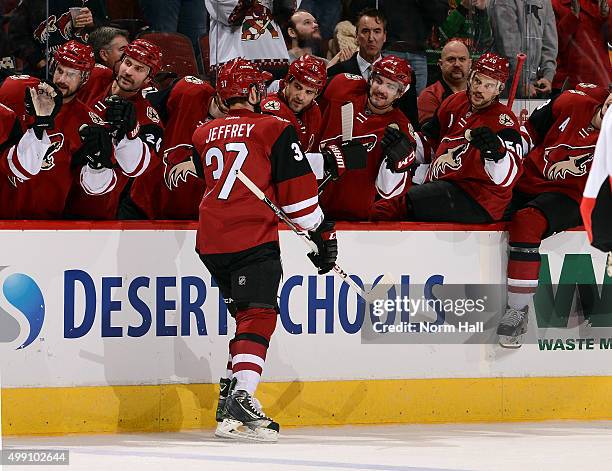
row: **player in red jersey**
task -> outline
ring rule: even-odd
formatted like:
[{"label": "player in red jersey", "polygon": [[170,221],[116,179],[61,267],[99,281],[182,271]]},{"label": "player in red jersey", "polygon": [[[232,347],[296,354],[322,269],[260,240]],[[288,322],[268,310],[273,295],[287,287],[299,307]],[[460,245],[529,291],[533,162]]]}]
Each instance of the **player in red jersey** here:
[{"label": "player in red jersey", "polygon": [[[360,76],[341,74],[334,77],[325,90],[320,101],[323,110],[322,135],[320,146],[322,150],[331,144],[340,144],[342,140],[341,123],[341,106],[346,102],[352,102],[354,107],[353,132],[353,141],[361,143],[367,151],[367,160],[365,168],[352,170],[327,186],[321,195],[321,203],[327,214],[334,219],[351,220],[367,220],[377,197],[391,198],[404,192],[408,182],[409,170],[415,159],[415,134],[411,124],[397,106],[398,101],[409,88],[411,80],[411,68],[405,60],[392,56],[386,56],[372,65],[372,73],[368,83]],[[311,164],[318,177],[320,171],[316,163],[311,158]],[[347,161],[353,157],[346,155]]]},{"label": "player in red jersey", "polygon": [[512,197],[512,189],[521,171],[522,144],[518,120],[509,108],[497,100],[508,77],[509,65],[506,59],[487,52],[474,63],[468,82],[468,90],[448,97],[418,135],[417,159],[421,164],[431,161],[424,184],[412,187],[403,198],[378,203],[372,219],[403,219],[423,221],[482,223],[500,220]]},{"label": "player in red jersey", "polygon": [[[192,137],[195,129],[207,120],[222,117],[226,111],[217,96],[215,90],[210,84],[192,76],[187,76],[177,81],[166,90],[149,92],[146,97],[158,111],[164,125],[164,137],[160,154],[162,158],[151,162],[150,167],[144,175],[136,179],[132,188],[132,195],[141,192],[149,194],[146,198],[156,203],[146,207],[146,216],[151,219],[186,219],[193,220],[198,218],[198,207],[205,190],[201,180],[197,176],[191,157],[193,148]],[[132,199],[140,200],[145,198],[140,195]]]},{"label": "player in red jersey", "polygon": [[[2,196],[10,201],[2,203],[11,207],[13,214],[8,216],[18,218],[49,219],[61,217],[66,204],[67,196],[73,181],[83,189],[97,195],[104,193],[110,180],[114,178],[113,172],[103,177],[99,173],[103,163],[112,161],[112,147],[104,144],[110,142],[110,135],[103,130],[101,118],[76,98],[77,91],[87,80],[94,63],[92,47],[70,40],[54,53],[53,72],[53,83],[57,90],[52,92],[49,85],[41,84],[38,79],[27,76],[12,76],[5,81],[0,89],[0,101],[10,104],[25,130],[34,124],[34,129],[25,131],[24,137],[19,142],[3,150],[0,159],[0,165],[9,176],[12,187]],[[45,123],[45,132],[40,131],[40,103],[32,98],[28,89],[36,90],[39,95],[53,96],[57,102]],[[99,131],[94,136],[81,130],[83,125],[90,129]],[[44,140],[47,147],[44,153],[37,140]]]},{"label": "player in red jersey", "polygon": [[581,224],[580,203],[600,132],[602,119],[612,99],[607,89],[590,84],[579,84],[575,90],[568,90],[534,111],[526,124],[530,150],[524,161],[524,172],[516,184],[511,206],[507,209],[511,219],[509,230],[509,256],[507,272],[507,307],[497,329],[500,345],[511,348],[521,347],[521,338],[527,331],[529,303],[537,289],[540,267],[539,247],[543,239]]},{"label": "player in red jersey", "polygon": [[[116,182],[103,198],[94,197],[75,184],[71,191],[66,211],[68,217],[86,219],[114,219],[118,217],[126,219],[143,218],[147,208],[156,203],[149,198],[149,193],[139,193],[137,200],[132,202],[126,188],[131,183],[131,179],[138,177],[145,172],[151,160],[156,158],[161,146],[163,135],[163,126],[157,112],[143,96],[141,90],[150,83],[151,78],[158,72],[161,60],[161,52],[159,47],[141,39],[137,39],[126,48],[116,77],[110,77],[100,96],[92,98],[90,102],[93,109],[103,117],[112,131],[115,157],[119,169],[116,173]],[[124,197],[119,208],[122,192]]]},{"label": "player in red jersey", "polygon": [[263,112],[281,117],[291,122],[298,134],[302,148],[305,152],[310,152],[320,140],[321,120],[321,111],[315,99],[323,89],[327,81],[327,74],[325,62],[319,58],[306,54],[291,63],[288,74],[281,82],[279,91],[262,100],[261,107]]},{"label": "player in red jersey", "polygon": [[217,436],[265,441],[277,441],[279,425],[263,413],[253,396],[260,379],[270,339],[275,329],[278,313],[277,294],[282,273],[278,240],[278,219],[236,176],[237,169],[245,174],[301,228],[308,231],[320,252],[309,257],[322,275],[333,268],[338,253],[333,223],[324,221],[318,202],[316,180],[301,149],[295,128],[284,119],[255,112],[265,92],[265,83],[272,75],[261,71],[250,62],[238,57],[221,66],[217,80],[218,94],[229,109],[227,117],[210,121],[197,129],[193,137],[198,170],[205,178],[207,191],[201,203],[196,245],[196,251],[218,285],[229,309],[236,321],[236,333],[229,345],[228,378],[222,378],[217,418]]},{"label": "player in red jersey", "polygon": [[[47,132],[49,128],[53,126],[53,114],[58,113],[61,102],[56,101],[57,93],[49,84],[40,83],[35,87],[27,90],[34,114],[34,118],[27,121],[28,128],[25,134],[22,130],[19,119],[13,110],[0,103],[0,154],[3,154],[5,150],[15,146],[11,160],[0,158],[0,172],[6,176],[14,178],[14,172],[20,170],[27,173],[26,168],[36,171],[29,165],[31,160],[40,161],[51,145]],[[10,198],[11,184],[8,178],[1,178],[0,183],[0,219],[11,219],[15,217],[14,207]]]}]

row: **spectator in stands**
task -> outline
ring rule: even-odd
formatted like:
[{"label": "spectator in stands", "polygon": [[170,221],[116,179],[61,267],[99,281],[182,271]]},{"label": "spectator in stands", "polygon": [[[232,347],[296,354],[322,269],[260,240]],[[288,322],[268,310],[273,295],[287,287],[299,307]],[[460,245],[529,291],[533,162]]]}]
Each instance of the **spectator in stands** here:
[{"label": "spectator in stands", "polygon": [[385,48],[385,53],[404,58],[409,61],[416,75],[416,93],[420,94],[427,85],[427,68],[426,41],[430,34],[433,27],[439,27],[447,17],[449,7],[448,0],[385,0],[380,3],[380,8],[388,20],[388,42]]},{"label": "spectator in stands", "polygon": [[342,10],[342,2],[339,0],[301,0],[300,8],[310,12],[315,17],[319,19],[319,24],[322,38],[327,40],[332,38],[336,24],[340,21]]},{"label": "spectator in stands", "polygon": [[419,95],[418,99],[419,121],[421,125],[428,120],[432,118],[444,99],[453,94],[467,89],[467,79],[471,65],[471,61],[469,51],[465,44],[459,40],[451,40],[446,44],[442,50],[441,57],[438,63],[442,74],[442,78],[428,87]]},{"label": "spectator in stands", "polygon": [[302,56],[306,54],[318,56],[321,43],[321,35],[319,31],[319,27],[317,21],[313,15],[307,11],[299,9],[290,17],[287,29],[287,39],[290,44],[288,52],[289,56],[289,62],[291,63]]},{"label": "spectator in stands", "polygon": [[[356,19],[356,28],[359,50],[346,60],[339,62],[328,68],[328,75],[330,79],[338,74],[345,73],[362,76],[368,82],[373,65],[382,58],[382,49],[386,39],[386,17],[378,10],[369,8],[360,12]],[[398,101],[399,108],[414,125],[418,124],[417,95],[414,86],[414,71],[410,71],[413,75],[410,88]],[[337,57],[346,56],[346,51],[341,51]]]},{"label": "spectator in stands", "polygon": [[89,35],[88,43],[92,46],[97,64],[103,65],[117,72],[119,64],[125,49],[129,42],[129,35],[128,31],[112,27],[105,26],[96,29]]},{"label": "spectator in stands", "polygon": [[557,58],[557,71],[553,83],[553,89],[574,88],[578,83],[585,82],[607,87],[612,80],[612,69],[608,55],[608,50],[602,30],[612,31],[612,18],[609,13],[609,0],[553,0],[552,5],[555,13],[559,45],[559,50]]},{"label": "spectator in stands", "polygon": [[447,18],[438,30],[442,44],[448,42],[450,38],[462,38],[466,40],[466,43],[473,52],[480,53],[490,50],[493,43],[493,39],[489,17],[487,10],[488,0],[462,0],[460,3],[456,0],[451,0],[451,10]]},{"label": "spectator in stands", "polygon": [[[9,37],[15,56],[25,61],[24,72],[32,75],[45,76],[47,67],[47,45],[49,49],[49,58],[64,43],[71,39],[76,39],[82,42],[86,42],[89,30],[96,24],[102,24],[106,19],[105,3],[101,0],[56,0],[47,2],[46,0],[22,0],[11,16],[8,27]],[[81,13],[73,19],[69,10],[74,7],[81,7]]]},{"label": "spectator in stands", "polygon": [[272,73],[274,78],[280,80],[285,76],[288,70],[289,62],[288,52],[279,23],[284,18],[289,18],[294,11],[291,7],[294,1],[252,0],[226,0],[222,2],[214,0],[206,0],[206,7],[210,16],[210,65],[214,68],[236,57],[242,57],[256,64],[260,69]]},{"label": "spectator in stands", "polygon": [[[204,0],[139,0],[140,5],[145,19],[154,31],[167,32],[177,32],[189,37],[196,52],[200,51],[199,44],[199,38],[208,32],[208,17]],[[197,53],[195,54],[199,62],[201,54]]]},{"label": "spectator in stands", "polygon": [[550,93],[552,89],[552,82],[555,75],[558,46],[557,33],[554,14],[550,0],[543,0],[538,3],[524,0],[492,0],[489,9],[494,38],[494,48],[499,55],[509,59],[511,66],[511,77],[515,69],[517,54],[522,52],[528,55],[523,66],[520,83],[516,97],[533,97]]}]

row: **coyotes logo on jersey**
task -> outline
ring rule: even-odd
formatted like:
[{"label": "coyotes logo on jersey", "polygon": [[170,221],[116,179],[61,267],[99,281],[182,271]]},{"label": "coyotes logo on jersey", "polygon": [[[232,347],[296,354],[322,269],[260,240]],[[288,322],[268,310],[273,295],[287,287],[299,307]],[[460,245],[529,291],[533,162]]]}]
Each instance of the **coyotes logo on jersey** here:
[{"label": "coyotes logo on jersey", "polygon": [[561,144],[545,149],[544,156],[545,164],[543,173],[548,180],[558,180],[570,177],[578,177],[585,176],[588,172],[588,163],[593,160],[595,145],[575,147],[565,144]]},{"label": "coyotes logo on jersey", "polygon": [[163,154],[164,174],[164,182],[170,191],[179,186],[181,181],[186,182],[189,175],[197,178],[197,176],[194,163],[190,157],[192,153],[193,146],[189,144],[180,144],[173,147],[166,149]]},{"label": "coyotes logo on jersey", "polygon": [[462,167],[462,158],[469,146],[464,137],[450,138],[445,138],[442,139],[441,143],[456,141],[464,141],[455,146],[448,148],[444,153],[440,155],[431,163],[429,171],[433,181],[439,178],[449,169],[455,171]]},{"label": "coyotes logo on jersey", "polygon": [[258,39],[267,32],[270,32],[272,38],[279,38],[280,35],[272,21],[273,20],[272,16],[267,8],[259,4],[255,4],[251,11],[246,15],[242,24],[242,30],[241,41],[253,41]]},{"label": "coyotes logo on jersey", "polygon": [[[51,143],[44,156],[42,162],[41,171],[49,171],[55,167],[55,160],[54,155],[63,147],[64,143],[64,135],[61,133],[58,133],[49,135],[49,139]],[[17,183],[23,183],[23,180],[13,175],[9,175],[8,179],[13,187],[17,187]]]},{"label": "coyotes logo on jersey", "polygon": [[33,36],[42,44],[46,44],[51,34],[59,32],[66,41],[73,39],[73,36],[82,41],[85,42],[88,36],[87,34],[83,35],[78,30],[73,33],[72,18],[70,12],[66,12],[58,18],[54,15],[50,15],[45,21],[41,22],[34,32]]}]

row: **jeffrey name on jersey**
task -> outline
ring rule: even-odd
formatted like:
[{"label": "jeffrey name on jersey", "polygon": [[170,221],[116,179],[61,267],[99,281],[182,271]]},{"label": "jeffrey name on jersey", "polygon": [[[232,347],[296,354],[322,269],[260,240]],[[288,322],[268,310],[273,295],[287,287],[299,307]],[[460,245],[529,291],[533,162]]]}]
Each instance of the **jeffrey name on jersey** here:
[{"label": "jeffrey name on jersey", "polygon": [[209,129],[209,133],[205,142],[207,144],[218,139],[237,138],[245,137],[249,138],[252,131],[256,124],[241,123],[243,124],[228,124],[212,127]]}]

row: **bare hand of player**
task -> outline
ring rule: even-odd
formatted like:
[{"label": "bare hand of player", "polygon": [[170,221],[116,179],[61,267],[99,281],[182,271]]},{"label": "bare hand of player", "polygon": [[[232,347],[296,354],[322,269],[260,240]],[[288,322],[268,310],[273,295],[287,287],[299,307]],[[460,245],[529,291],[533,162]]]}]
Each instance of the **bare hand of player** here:
[{"label": "bare hand of player", "polygon": [[41,83],[36,87],[29,87],[30,98],[31,97],[35,112],[37,116],[50,116],[55,108],[55,98],[57,94],[55,90],[49,84]]}]

